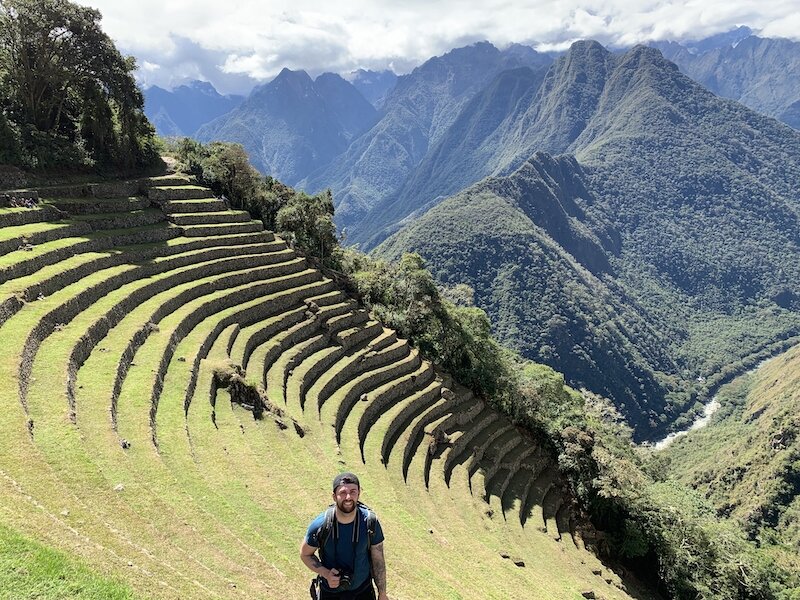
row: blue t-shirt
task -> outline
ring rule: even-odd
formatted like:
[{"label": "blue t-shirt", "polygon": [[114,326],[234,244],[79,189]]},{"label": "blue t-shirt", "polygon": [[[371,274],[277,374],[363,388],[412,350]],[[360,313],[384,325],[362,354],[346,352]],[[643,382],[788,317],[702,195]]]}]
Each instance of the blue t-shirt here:
[{"label": "blue t-shirt", "polygon": [[[350,524],[341,524],[334,522],[334,528],[338,527],[338,537],[334,533],[334,529],[330,532],[325,543],[325,547],[320,550],[321,563],[328,569],[345,569],[353,574],[350,590],[356,590],[366,583],[370,576],[370,560],[368,548],[368,537],[367,522],[368,510],[362,506],[358,506],[358,517]],[[313,547],[319,548],[318,534],[324,523],[325,517],[324,511],[310,523],[306,535],[306,543]],[[375,528],[372,539],[372,545],[383,543],[384,539],[380,523],[376,521]],[[326,580],[322,578],[323,589],[332,593],[336,593],[343,590],[328,588]],[[358,530],[355,531],[357,521]]]}]

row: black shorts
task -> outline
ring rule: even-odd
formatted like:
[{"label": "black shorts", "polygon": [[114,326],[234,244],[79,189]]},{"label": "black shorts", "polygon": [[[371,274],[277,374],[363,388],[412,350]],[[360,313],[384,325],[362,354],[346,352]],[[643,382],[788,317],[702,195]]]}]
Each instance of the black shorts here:
[{"label": "black shorts", "polygon": [[322,590],[320,600],[376,600],[375,590],[370,579],[358,590],[334,593]]}]

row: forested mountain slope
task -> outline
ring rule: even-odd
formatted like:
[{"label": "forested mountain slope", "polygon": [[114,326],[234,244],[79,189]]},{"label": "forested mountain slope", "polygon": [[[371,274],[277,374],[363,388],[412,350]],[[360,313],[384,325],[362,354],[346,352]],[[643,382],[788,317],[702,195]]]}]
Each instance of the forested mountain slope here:
[{"label": "forested mountain slope", "polygon": [[603,85],[617,59],[596,42],[578,42],[548,70],[543,80],[535,74],[521,71],[503,73],[465,109],[443,139],[414,172],[400,192],[390,198],[364,219],[356,235],[359,241],[368,241],[367,248],[380,240],[405,216],[490,174],[508,173],[537,151],[558,153],[566,151],[594,114]]},{"label": "forested mountain slope", "polygon": [[[648,436],[693,404],[692,380],[717,375],[739,361],[773,343],[800,334],[797,309],[800,298],[800,241],[798,191],[800,183],[800,134],[737,103],[718,98],[682,74],[654,49],[638,47],[618,57],[593,42],[579,42],[553,65],[528,107],[518,105],[512,115],[472,152],[487,159],[473,162],[476,176],[508,172],[525,163],[538,148],[574,153],[582,167],[585,191],[571,190],[573,199],[582,198],[587,218],[609,224],[620,240],[618,252],[603,248],[611,269],[604,276],[618,303],[608,304],[614,314],[620,305],[636,308],[660,336],[670,362],[646,361],[650,370],[669,373],[658,392],[643,382],[640,414],[631,408],[625,392],[612,394],[639,427],[638,434]],[[536,290],[548,269],[543,265],[537,278],[520,277],[517,293],[486,293],[502,281],[498,264],[473,276],[479,305],[486,307],[507,343],[543,336],[541,325],[558,316],[581,323],[583,310],[565,309],[570,303],[555,303]],[[410,224],[381,250],[394,255],[403,250],[419,250],[443,280],[454,281],[463,274],[446,256],[464,250],[463,235],[430,237],[432,223],[443,214],[434,213]],[[586,374],[604,369],[605,361],[575,366],[535,348],[528,354],[557,367],[575,380],[599,391],[607,390],[601,379]],[[474,239],[493,239],[494,225],[468,211],[459,212]],[[507,312],[525,313],[527,325],[514,330],[502,326]],[[446,202],[443,212],[464,204],[482,188],[477,186]],[[581,345],[594,357],[604,341],[599,329]],[[478,245],[474,262],[502,250],[496,241]],[[490,213],[502,204],[484,197],[482,211]],[[636,350],[647,357],[648,339],[633,340]],[[505,262],[530,258],[519,247]],[[547,290],[564,287],[564,280],[551,276]],[[529,194],[546,199],[549,191],[537,188]],[[532,221],[547,230],[542,213]],[[522,290],[529,294],[527,302],[518,302]]]},{"label": "forested mountain slope", "polygon": [[195,136],[202,141],[220,140],[241,143],[247,151],[253,163],[262,173],[273,176],[292,184],[310,172],[327,164],[336,156],[345,150],[353,139],[372,125],[378,116],[376,110],[352,85],[337,75],[326,72],[313,81],[305,71],[291,71],[285,68],[273,81],[257,89],[235,110],[201,127]]},{"label": "forested mountain slope", "polygon": [[475,302],[490,313],[498,337],[524,355],[556,366],[574,381],[616,400],[633,423],[640,423],[652,409],[653,417],[671,409],[663,400],[670,391],[667,375],[679,370],[666,351],[668,339],[609,276],[611,258],[620,251],[619,234],[609,223],[586,212],[596,200],[586,187],[586,175],[574,158],[566,156],[555,158],[540,152],[507,177],[488,178],[436,206],[378,248],[379,255],[394,261],[406,250],[417,251],[427,258],[436,277],[448,286],[467,282],[475,291]]},{"label": "forested mountain slope", "polygon": [[440,57],[432,58],[408,75],[400,77],[384,104],[384,115],[374,127],[353,142],[347,150],[327,167],[309,176],[300,186],[312,191],[330,187],[334,194],[338,224],[358,231],[360,220],[368,210],[397,191],[413,170],[451,126],[464,106],[499,73],[510,68],[525,66],[542,71],[550,62],[550,58],[524,46],[514,45],[502,52],[487,42],[453,50]]},{"label": "forested mountain slope", "polygon": [[[525,103],[526,96],[536,92],[544,76],[544,71],[540,69],[535,71],[527,66],[501,72],[482,90],[469,101],[451,126],[413,171],[399,190],[374,206],[353,231],[350,240],[371,247],[384,238],[388,232],[397,228],[401,220],[417,211],[423,211],[440,199],[475,182],[475,173],[485,173],[487,160],[492,160],[493,148],[487,149],[483,143],[503,122],[518,103]],[[387,222],[390,227],[381,229]]]}]

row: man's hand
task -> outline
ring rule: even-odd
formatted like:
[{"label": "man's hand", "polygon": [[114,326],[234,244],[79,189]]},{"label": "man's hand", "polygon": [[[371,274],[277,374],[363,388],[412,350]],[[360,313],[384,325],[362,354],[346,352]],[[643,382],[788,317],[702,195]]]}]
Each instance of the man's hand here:
[{"label": "man's hand", "polygon": [[388,594],[385,592],[380,592],[378,595],[378,599],[376,600],[389,600]]},{"label": "man's hand", "polygon": [[335,568],[328,571],[328,574],[324,576],[330,589],[334,589],[338,587],[340,583],[340,578],[339,571]]}]

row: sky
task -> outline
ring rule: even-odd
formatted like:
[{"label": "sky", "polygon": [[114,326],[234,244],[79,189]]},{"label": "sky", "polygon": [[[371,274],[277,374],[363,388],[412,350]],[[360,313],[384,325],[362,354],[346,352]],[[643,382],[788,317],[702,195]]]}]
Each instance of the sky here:
[{"label": "sky", "polygon": [[765,37],[787,37],[800,41],[800,4],[795,0],[536,0],[517,1],[503,0],[406,0],[399,2],[384,0],[321,1],[294,0],[78,0],[101,11],[103,27],[124,53],[136,57],[139,68],[137,76],[142,86],[158,85],[167,89],[194,79],[209,81],[222,93],[246,93],[255,85],[271,80],[282,68],[305,69],[312,77],[327,70],[345,75],[359,68],[406,73],[432,56],[440,55],[451,49],[486,40],[501,48],[513,43],[530,44],[540,50],[561,50],[577,39],[595,39],[608,46],[617,47],[655,40],[698,40],[745,24]]}]

